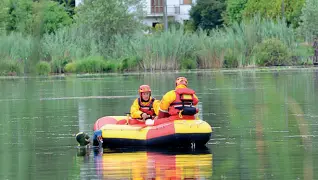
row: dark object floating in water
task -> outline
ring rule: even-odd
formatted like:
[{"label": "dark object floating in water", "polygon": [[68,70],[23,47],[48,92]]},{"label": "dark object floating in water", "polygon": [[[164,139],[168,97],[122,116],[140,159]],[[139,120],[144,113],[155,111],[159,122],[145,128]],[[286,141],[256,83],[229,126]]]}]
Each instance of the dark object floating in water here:
[{"label": "dark object floating in water", "polygon": [[80,146],[85,146],[89,144],[90,144],[90,138],[88,134],[84,132],[80,132],[75,135],[76,139]]}]

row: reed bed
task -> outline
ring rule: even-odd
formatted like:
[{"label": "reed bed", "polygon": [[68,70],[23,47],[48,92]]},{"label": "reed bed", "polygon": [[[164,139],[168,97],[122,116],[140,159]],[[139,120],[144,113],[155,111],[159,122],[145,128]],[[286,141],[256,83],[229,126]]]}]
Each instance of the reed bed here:
[{"label": "reed bed", "polygon": [[[99,72],[110,67],[111,71],[134,70],[154,71],[155,70],[175,70],[187,68],[193,68],[206,69],[228,67],[236,67],[259,66],[258,62],[255,58],[255,47],[262,43],[268,39],[276,39],[284,44],[289,52],[298,52],[299,43],[296,40],[296,31],[292,28],[287,26],[283,20],[263,19],[256,15],[253,19],[234,24],[228,27],[224,27],[207,32],[200,30],[194,33],[185,32],[182,28],[171,28],[166,32],[154,32],[150,34],[139,33],[112,37],[112,44],[106,45],[97,38],[99,36],[92,30],[83,26],[74,25],[70,27],[65,27],[52,34],[45,34],[39,42],[35,41],[33,37],[29,36],[25,36],[19,33],[14,33],[7,35],[1,35],[0,48],[0,61],[14,61],[24,66],[25,62],[29,61],[34,51],[33,47],[39,47],[39,60],[49,62],[52,67],[52,71],[58,73],[63,73],[65,65],[72,63],[73,72],[76,63],[87,72],[94,72],[94,70],[89,70],[83,66],[90,63],[82,63],[95,57],[99,57],[97,62],[100,64],[100,60],[105,61],[107,68],[94,68]],[[34,46],[35,43],[40,43],[40,46]],[[304,56],[303,51],[298,54]],[[294,53],[295,56],[299,55]]]}]

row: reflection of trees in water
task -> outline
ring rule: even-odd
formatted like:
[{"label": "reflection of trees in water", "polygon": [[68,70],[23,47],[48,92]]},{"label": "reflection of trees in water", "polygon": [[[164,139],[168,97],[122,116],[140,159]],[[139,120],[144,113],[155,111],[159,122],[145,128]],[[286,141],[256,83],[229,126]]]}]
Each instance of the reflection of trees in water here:
[{"label": "reflection of trees in water", "polygon": [[[312,169],[313,164],[308,161],[308,157],[312,159],[312,154],[307,152],[311,147],[311,138],[307,138],[311,133],[308,127],[308,121],[304,117],[303,107],[292,97],[295,97],[301,101],[310,102],[309,97],[310,92],[306,92],[307,88],[305,88],[305,96],[298,96],[299,92],[295,93],[295,89],[289,89],[288,86],[291,82],[287,83],[296,79],[291,79],[285,75],[274,79],[270,78],[267,80],[269,85],[274,84],[271,88],[263,89],[263,99],[267,99],[262,107],[257,108],[258,111],[262,111],[263,113],[259,115],[259,119],[256,123],[256,132],[258,156],[262,166],[260,174],[264,174],[262,168],[273,172],[278,171],[269,167],[280,167],[279,171],[284,172],[282,178],[294,178],[298,176],[300,172],[294,172],[290,169],[297,169],[299,167],[303,166],[303,173],[304,179],[312,179],[313,174]],[[294,158],[289,157],[296,153],[303,158],[304,164],[300,163],[301,159],[296,163]],[[302,87],[311,87],[307,80],[305,80]],[[280,115],[278,119],[274,117],[270,118],[269,114]],[[305,148],[295,148],[299,144],[303,144]],[[300,138],[296,137],[300,134]],[[273,154],[280,154],[278,156]],[[266,155],[269,157],[265,159]],[[272,156],[276,157],[275,160]],[[275,163],[279,165],[274,165]]]},{"label": "reflection of trees in water", "polygon": [[304,148],[304,152],[303,169],[304,179],[307,180],[313,179],[313,170],[312,143],[312,139],[310,135],[312,134],[312,130],[311,132],[308,125],[309,122],[304,118],[304,113],[301,106],[292,97],[289,97],[288,102],[289,100],[289,105],[290,111],[294,114],[301,115],[295,117],[296,119],[300,134],[302,139],[302,143]]},{"label": "reflection of trees in water", "polygon": [[[194,74],[164,74],[128,76],[124,78],[120,76],[113,77],[107,76],[103,78],[91,80],[87,79],[77,79],[45,81],[31,79],[27,82],[21,79],[10,83],[1,81],[2,99],[27,99],[16,101],[0,102],[1,109],[0,122],[4,135],[0,134],[0,143],[4,144],[0,149],[3,153],[3,165],[0,171],[5,177],[30,177],[36,179],[58,173],[61,178],[80,174],[81,158],[77,165],[73,165],[73,155],[65,149],[60,151],[57,147],[75,146],[77,141],[70,135],[81,130],[90,130],[96,119],[105,115],[122,115],[128,111],[133,100],[137,95],[137,89],[140,84],[150,84],[157,98],[161,98],[164,93],[174,88],[174,81],[177,76],[186,76],[189,80],[190,87],[198,92],[203,110],[203,119],[209,122],[214,127],[212,139],[222,138],[226,140],[214,140],[222,143],[218,145],[212,145],[217,159],[213,164],[218,169],[212,174],[216,177],[228,177],[253,179],[257,177],[271,179],[270,174],[275,175],[275,179],[295,179],[301,175],[305,179],[311,179],[313,175],[313,163],[314,150],[311,144],[315,139],[308,136],[317,130],[315,126],[311,127],[307,125],[315,122],[318,110],[316,104],[318,84],[318,72],[309,73],[304,70],[294,71],[277,71],[274,76],[271,72],[244,71],[240,72],[210,72]],[[47,100],[38,101],[38,98],[53,97],[80,97],[83,96],[128,96],[120,99]],[[96,177],[96,171],[94,164],[98,159],[91,156],[84,163],[83,171],[91,171],[89,176]],[[146,166],[152,166],[157,161],[150,160]],[[18,173],[13,175],[17,166],[21,169]],[[102,166],[100,172],[105,172]],[[30,167],[30,163],[36,165]],[[157,172],[152,169],[152,173]]]},{"label": "reflection of trees in water", "polygon": [[87,119],[85,115],[86,106],[85,105],[83,101],[84,100],[79,100],[78,103],[78,120],[79,132],[86,132],[87,128],[85,128],[85,120]]},{"label": "reflection of trees in water", "polygon": [[[254,179],[255,177],[268,178],[272,175],[276,178],[294,179],[302,175],[308,180],[312,175],[312,162],[308,161],[312,156],[307,149],[312,141],[306,137],[312,132],[308,127],[308,119],[304,119],[304,113],[301,109],[316,108],[309,97],[314,93],[312,86],[312,81],[308,80],[308,74],[304,75],[300,73],[276,73],[275,77],[272,72],[258,73],[235,73],[235,77],[228,75],[217,77],[217,87],[225,90],[219,94],[224,105],[225,109],[218,108],[229,115],[223,117],[223,121],[228,120],[221,127],[217,134],[222,137],[226,137],[228,142],[234,136],[236,144],[234,150],[225,147],[224,156],[228,155],[228,158],[218,165],[223,170],[215,176],[236,176],[244,171],[244,178]],[[292,171],[292,169],[303,169],[303,172],[296,171]],[[239,169],[239,172],[233,173],[232,169]],[[304,144],[304,148],[299,148],[298,144]],[[306,138],[298,136],[304,134]],[[220,152],[218,157],[223,156]],[[228,126],[229,130],[223,128]],[[305,165],[303,161],[309,163]],[[299,101],[308,103],[299,103]],[[300,118],[296,115],[303,116]],[[294,99],[293,104],[291,100]]]},{"label": "reflection of trees in water", "polygon": [[315,86],[314,90],[315,89],[314,93],[316,93],[318,89],[318,70],[314,70],[313,72],[314,80],[314,88]]},{"label": "reflection of trees in water", "polygon": [[74,123],[70,115],[72,112],[61,115],[63,110],[60,108],[71,104],[59,101],[52,101],[40,100],[40,98],[51,96],[50,91],[56,91],[55,86],[59,86],[59,82],[55,83],[48,82],[44,79],[37,79],[29,78],[27,79],[18,79],[12,82],[5,80],[4,84],[1,88],[2,93],[0,99],[8,99],[5,103],[0,102],[0,107],[1,111],[0,116],[1,121],[0,126],[2,130],[0,137],[0,141],[2,145],[0,149],[3,158],[0,172],[1,176],[10,179],[49,179],[53,174],[55,178],[68,177],[68,172],[64,169],[69,169],[71,160],[71,155],[69,151],[65,151],[65,144],[69,145],[67,136],[67,132],[71,131],[73,126],[68,125]]},{"label": "reflection of trees in water", "polygon": [[259,106],[255,106],[256,120],[255,130],[256,140],[256,148],[258,156],[258,159],[259,161],[257,165],[258,165],[259,172],[256,173],[260,174],[260,175],[265,173],[265,165],[269,163],[264,161],[266,161],[265,154],[265,142],[263,137],[264,135],[262,122],[263,120],[262,118],[264,114],[264,112],[262,111],[265,107],[262,105]]}]

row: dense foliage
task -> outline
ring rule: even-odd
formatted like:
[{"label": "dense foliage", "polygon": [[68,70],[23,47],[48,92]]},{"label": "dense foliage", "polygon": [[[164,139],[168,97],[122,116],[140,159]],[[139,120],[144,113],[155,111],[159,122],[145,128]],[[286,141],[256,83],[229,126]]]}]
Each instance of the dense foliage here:
[{"label": "dense foliage", "polygon": [[299,18],[301,14],[301,8],[302,8],[304,4],[304,0],[269,0],[263,0],[255,1],[249,0],[246,4],[243,12],[244,16],[251,17],[255,15],[255,14],[259,14],[264,17],[273,18],[285,18],[288,24],[292,24],[296,28],[299,24]]},{"label": "dense foliage", "polygon": [[79,7],[76,15],[75,16],[76,23],[79,25],[84,25],[88,31],[93,32],[93,38],[98,44],[99,51],[104,50],[110,46],[114,46],[114,37],[117,35],[130,35],[140,29],[141,25],[141,18],[143,14],[142,7],[142,1],[138,0],[85,0],[84,5]]},{"label": "dense foliage", "polygon": [[318,1],[316,0],[306,0],[306,3],[302,10],[301,23],[301,30],[304,36],[308,38],[305,40],[310,40],[316,37],[318,37],[318,23],[317,19],[318,15]]},{"label": "dense foliage", "polygon": [[225,1],[223,0],[198,0],[196,5],[193,6],[190,12],[190,15],[194,22],[195,29],[199,28],[206,29],[212,29],[217,27],[223,24],[223,19],[221,15],[222,13],[225,9]]},{"label": "dense foliage", "polygon": [[49,1],[42,1],[22,0],[10,0],[10,2],[6,4],[8,6],[4,8],[7,9],[7,14],[4,18],[4,23],[5,29],[9,32],[20,32],[26,34],[41,35],[45,33],[51,33],[62,27],[70,25],[72,23],[72,19],[65,10],[63,6],[59,5],[57,2]]},{"label": "dense foliage", "polygon": [[[17,75],[32,72],[43,75],[49,73],[90,73],[146,70],[144,71],[207,68],[223,68],[258,66],[285,65],[310,64],[309,59],[313,52],[310,44],[318,34],[318,25],[315,19],[318,15],[318,0],[260,0],[256,1],[248,0],[197,0],[190,11],[190,20],[183,26],[169,18],[169,31],[165,32],[160,24],[153,28],[145,27],[142,23],[145,13],[143,8],[145,4],[143,0],[87,0],[81,5],[75,8],[75,0],[43,0],[39,1],[27,0],[1,0],[0,5],[0,75]],[[150,34],[143,33],[150,30]]]},{"label": "dense foliage", "polygon": [[227,3],[225,15],[225,19],[227,23],[228,24],[232,24],[236,22],[241,22],[243,18],[243,12],[245,8],[247,1],[248,0],[228,0]]}]

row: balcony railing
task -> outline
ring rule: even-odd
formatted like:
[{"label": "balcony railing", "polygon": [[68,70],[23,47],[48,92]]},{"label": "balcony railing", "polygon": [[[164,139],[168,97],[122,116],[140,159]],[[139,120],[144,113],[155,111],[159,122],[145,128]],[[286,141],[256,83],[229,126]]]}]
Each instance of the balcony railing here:
[{"label": "balcony railing", "polygon": [[[163,7],[164,6],[151,6],[150,8],[150,12],[148,12],[148,15],[159,15],[157,16],[163,15],[164,10]],[[177,15],[180,14],[180,6],[168,6],[167,9],[167,15],[169,16],[173,15]]]}]

